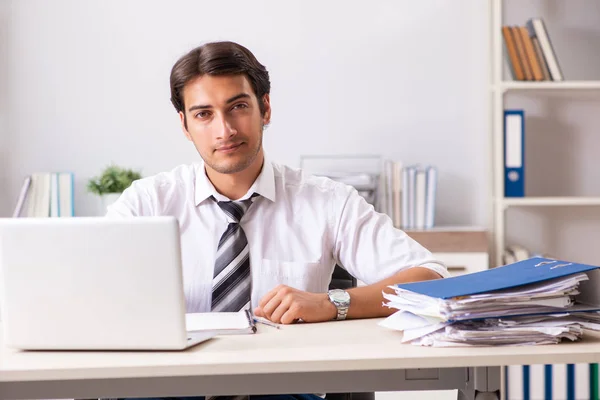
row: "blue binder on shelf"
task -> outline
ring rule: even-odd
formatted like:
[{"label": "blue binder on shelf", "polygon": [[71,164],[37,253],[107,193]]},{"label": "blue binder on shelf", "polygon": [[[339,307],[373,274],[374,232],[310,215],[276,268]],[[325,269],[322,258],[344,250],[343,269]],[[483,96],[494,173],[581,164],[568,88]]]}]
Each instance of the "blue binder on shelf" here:
[{"label": "blue binder on shelf", "polygon": [[524,117],[524,110],[504,110],[504,187],[505,197],[525,197],[525,180],[524,174],[525,170],[524,143],[524,134],[525,130]]},{"label": "blue binder on shelf", "polygon": [[534,257],[529,259],[490,269],[463,275],[442,279],[394,285],[397,287],[432,298],[442,300],[457,299],[466,296],[517,288],[521,286],[548,281],[554,279],[585,272],[589,278],[579,283],[579,293],[574,298],[576,304],[564,310],[565,312],[586,311],[600,311],[600,266],[591,265],[538,257]]}]

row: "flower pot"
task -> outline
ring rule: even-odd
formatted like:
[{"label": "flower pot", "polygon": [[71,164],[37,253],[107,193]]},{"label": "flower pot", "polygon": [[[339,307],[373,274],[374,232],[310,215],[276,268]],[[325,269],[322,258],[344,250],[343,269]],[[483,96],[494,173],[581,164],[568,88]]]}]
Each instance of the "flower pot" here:
[{"label": "flower pot", "polygon": [[100,195],[101,201],[101,215],[105,215],[107,211],[107,207],[112,204],[120,197],[121,193],[108,193],[101,196]]}]

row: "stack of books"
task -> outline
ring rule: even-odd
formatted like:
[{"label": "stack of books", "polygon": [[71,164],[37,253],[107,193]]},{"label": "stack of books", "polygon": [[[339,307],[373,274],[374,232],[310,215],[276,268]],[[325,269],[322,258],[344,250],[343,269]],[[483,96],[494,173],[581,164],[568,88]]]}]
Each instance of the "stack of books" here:
[{"label": "stack of books", "polygon": [[408,230],[413,229],[418,230],[434,228],[435,223],[435,213],[437,186],[437,168],[432,165],[403,165],[402,161],[385,160],[381,177],[381,191],[379,209],[390,216],[395,227]]},{"label": "stack of books", "polygon": [[453,346],[525,345],[558,343],[565,339],[575,341],[581,338],[585,329],[600,331],[600,267],[564,261],[536,257],[504,266],[451,278],[392,286],[394,294],[384,292],[385,305],[398,311],[381,322],[382,326],[403,332],[402,341],[416,345],[442,347]]},{"label": "stack of books", "polygon": [[62,172],[60,173],[35,173],[29,176],[25,177],[13,214],[13,218],[24,217],[32,217],[36,218],[51,217],[74,217],[74,175],[69,172]]},{"label": "stack of books", "polygon": [[564,80],[563,74],[557,58],[549,35],[544,22],[541,18],[531,18],[526,22],[525,26],[512,26],[508,25],[502,26],[502,34],[506,50],[507,59],[511,68],[513,79],[521,81],[560,81]]}]

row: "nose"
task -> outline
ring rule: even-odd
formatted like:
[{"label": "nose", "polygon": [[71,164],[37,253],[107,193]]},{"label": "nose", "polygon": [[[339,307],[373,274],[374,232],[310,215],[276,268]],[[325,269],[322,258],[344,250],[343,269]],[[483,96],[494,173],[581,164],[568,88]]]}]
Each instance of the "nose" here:
[{"label": "nose", "polygon": [[222,140],[226,140],[233,136],[237,133],[237,131],[233,126],[231,122],[224,116],[222,116],[218,118],[218,139]]}]

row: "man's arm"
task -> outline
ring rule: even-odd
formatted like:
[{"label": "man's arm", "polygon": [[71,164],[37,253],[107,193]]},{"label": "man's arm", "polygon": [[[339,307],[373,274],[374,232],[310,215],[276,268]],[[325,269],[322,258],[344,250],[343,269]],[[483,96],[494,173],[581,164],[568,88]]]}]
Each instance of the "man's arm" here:
[{"label": "man's arm", "polygon": [[383,305],[384,298],[382,292],[393,294],[394,292],[389,286],[397,284],[438,279],[442,278],[438,273],[427,268],[417,267],[401,271],[391,277],[371,285],[349,289],[351,300],[347,318],[358,318],[381,317],[392,315],[396,310]]},{"label": "man's arm", "polygon": [[[332,233],[334,258],[354,277],[368,284],[367,286],[349,289],[350,301],[347,318],[365,318],[389,316],[395,311],[383,305],[383,291],[391,292],[388,286],[396,284],[436,279],[448,276],[447,268],[440,262],[435,260],[430,252],[401,230],[394,228],[391,219],[387,216],[377,212],[354,190],[338,190],[332,197],[334,204],[333,220],[337,221]],[[291,323],[299,319],[308,322],[318,322],[332,320],[337,314],[336,308],[326,293],[307,293],[281,284],[263,297],[254,311],[256,315],[276,322]]]},{"label": "man's arm", "polygon": [[[334,320],[337,314],[337,309],[326,293],[311,293],[298,290],[281,284],[263,297],[254,312],[256,316],[266,318],[274,322],[288,324],[293,323],[301,319],[306,322],[321,322]],[[383,305],[384,298],[382,292],[393,293],[392,289],[388,287],[395,284],[429,280],[442,278],[438,273],[427,268],[414,267],[407,270],[400,271],[393,276],[371,285],[354,288],[348,290],[351,298],[347,318],[362,318],[385,317],[397,311]]]}]

